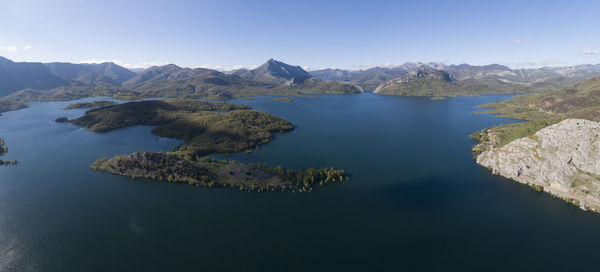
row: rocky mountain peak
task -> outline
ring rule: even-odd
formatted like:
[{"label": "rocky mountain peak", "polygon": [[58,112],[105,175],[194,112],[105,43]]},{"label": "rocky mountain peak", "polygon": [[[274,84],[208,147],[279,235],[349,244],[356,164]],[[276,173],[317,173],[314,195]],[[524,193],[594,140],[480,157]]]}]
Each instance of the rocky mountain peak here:
[{"label": "rocky mountain peak", "polygon": [[431,68],[425,67],[410,72],[401,78],[403,82],[408,82],[416,80],[427,79],[429,78],[442,80],[448,82],[454,81],[454,79],[448,72],[440,70],[433,69]]},{"label": "rocky mountain peak", "polygon": [[291,80],[296,83],[301,83],[310,78],[310,74],[299,66],[293,66],[271,58],[262,65],[253,70],[245,71],[241,70],[234,73],[236,75],[246,79],[272,84],[282,84],[287,83]]}]

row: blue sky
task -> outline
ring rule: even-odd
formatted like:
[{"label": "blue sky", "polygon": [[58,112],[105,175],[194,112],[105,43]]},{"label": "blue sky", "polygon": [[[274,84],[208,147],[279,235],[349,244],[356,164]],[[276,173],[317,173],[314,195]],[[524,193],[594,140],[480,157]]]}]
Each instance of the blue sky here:
[{"label": "blue sky", "polygon": [[501,63],[515,68],[566,65],[586,63],[600,63],[600,1],[350,1],[112,1],[58,1],[0,0],[0,55],[18,61],[62,61],[75,62],[98,61],[114,61],[128,67],[138,67],[156,64],[174,63],[185,67],[207,67],[223,69],[258,66],[271,57],[290,63],[314,69],[325,67],[353,68],[395,65],[411,61],[432,61],[450,64],[468,63],[479,65],[493,63]]}]

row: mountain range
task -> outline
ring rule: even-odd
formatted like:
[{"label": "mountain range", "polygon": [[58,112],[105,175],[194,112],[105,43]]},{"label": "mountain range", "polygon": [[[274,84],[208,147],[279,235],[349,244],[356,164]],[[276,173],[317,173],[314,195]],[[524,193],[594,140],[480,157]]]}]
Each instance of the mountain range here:
[{"label": "mountain range", "polygon": [[67,100],[99,95],[130,99],[153,97],[173,97],[203,99],[226,99],[265,95],[297,95],[362,93],[364,89],[374,89],[377,94],[415,95],[420,96],[443,96],[474,95],[496,93],[522,93],[553,89],[565,86],[600,75],[600,65],[581,65],[565,67],[547,67],[532,69],[514,69],[498,64],[475,66],[466,64],[454,65],[414,62],[391,68],[378,67],[357,71],[338,69],[326,69],[307,72],[301,67],[270,59],[262,65],[254,69],[243,69],[225,72],[201,68],[185,68],[172,64],[151,67],[137,73],[111,62],[95,64],[54,63],[38,63],[16,62],[0,57],[0,95],[19,102],[47,100]]},{"label": "mountain range", "polygon": [[362,88],[350,83],[326,81],[313,77],[299,66],[294,66],[272,59],[256,69],[248,70],[239,70],[228,73],[202,68],[183,68],[173,64],[151,67],[138,73],[133,72],[114,63],[86,64],[60,63],[16,63],[4,58],[0,61],[0,80],[2,88],[0,94],[15,101],[32,101],[65,100],[94,96],[112,96],[126,99],[156,97],[171,97],[203,99],[227,99],[263,95],[296,95],[363,93]]},{"label": "mountain range", "polygon": [[534,90],[549,89],[553,89],[570,85],[576,82],[588,79],[600,75],[600,64],[592,65],[581,65],[561,67],[547,67],[527,69],[512,69],[506,66],[498,64],[494,64],[481,66],[475,66],[467,64],[453,65],[446,65],[439,63],[426,63],[417,62],[413,63],[408,63],[392,68],[385,68],[377,67],[364,70],[353,71],[338,69],[326,69],[310,71],[310,74],[324,80],[330,80],[342,82],[350,82],[359,85],[365,89],[375,89],[383,83],[403,76],[412,71],[425,68],[444,71],[450,74],[456,81],[471,80],[482,80],[485,82],[492,82],[496,81],[513,84],[518,84]]},{"label": "mountain range", "polygon": [[93,84],[101,82],[115,85],[119,85],[136,76],[136,73],[130,70],[111,62],[108,62],[96,64],[78,64],[54,62],[44,64],[52,73],[65,79],[73,80],[88,84]]},{"label": "mountain range", "polygon": [[410,72],[400,77],[381,83],[373,92],[379,94],[413,96],[447,97],[460,96],[467,96],[500,93],[508,94],[513,93],[522,93],[527,92],[531,89],[525,85],[507,82],[494,77],[474,78],[465,78],[459,81],[451,72],[424,67]]},{"label": "mountain range", "polygon": [[54,74],[44,65],[40,63],[18,63],[2,57],[0,57],[0,96],[5,96],[11,93],[19,90],[28,88],[35,89],[50,89],[69,84],[69,80],[60,77]]}]

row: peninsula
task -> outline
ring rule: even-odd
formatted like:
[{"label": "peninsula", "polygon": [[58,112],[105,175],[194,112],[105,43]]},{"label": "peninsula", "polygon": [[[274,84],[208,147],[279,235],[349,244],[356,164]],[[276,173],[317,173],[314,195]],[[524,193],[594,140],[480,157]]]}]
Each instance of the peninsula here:
[{"label": "peninsula", "polygon": [[481,106],[493,108],[492,113],[500,114],[504,117],[523,119],[527,122],[504,125],[481,130],[470,136],[479,142],[473,149],[477,163],[492,170],[492,172],[531,186],[537,190],[547,192],[587,210],[600,211],[600,134],[600,76],[565,88],[544,93],[519,96],[512,100],[497,102]]}]

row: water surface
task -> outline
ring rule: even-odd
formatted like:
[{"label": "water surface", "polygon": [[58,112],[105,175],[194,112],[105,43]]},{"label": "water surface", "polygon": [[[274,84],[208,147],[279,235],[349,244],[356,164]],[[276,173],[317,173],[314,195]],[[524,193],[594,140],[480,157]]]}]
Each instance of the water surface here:
[{"label": "water surface", "polygon": [[297,126],[293,132],[279,135],[252,155],[234,154],[227,159],[264,162],[291,168],[332,167],[346,169],[352,175],[349,182],[322,187],[306,194],[244,192],[232,189],[214,189],[127,178],[90,170],[89,165],[98,158],[137,151],[168,151],[181,141],[152,136],[150,127],[131,127],[104,134],[96,134],[68,124],[57,124],[52,121],[61,116],[72,118],[82,115],[84,110],[63,111],[59,109],[74,102],[36,103],[27,109],[5,113],[0,118],[0,136],[6,140],[10,152],[2,159],[18,159],[19,165],[0,168],[0,271],[171,271],[175,270],[290,271],[367,271],[430,270],[489,271],[574,270],[595,271],[600,265],[596,252],[600,239],[600,216],[586,212],[522,185],[491,174],[472,160],[470,150],[474,142],[467,136],[478,129],[514,121],[495,117],[489,114],[474,114],[476,105],[507,98],[503,96],[462,97],[435,102],[426,98],[383,96],[370,94],[297,98],[295,102],[282,102],[263,97],[248,101],[237,101],[285,118]]}]

